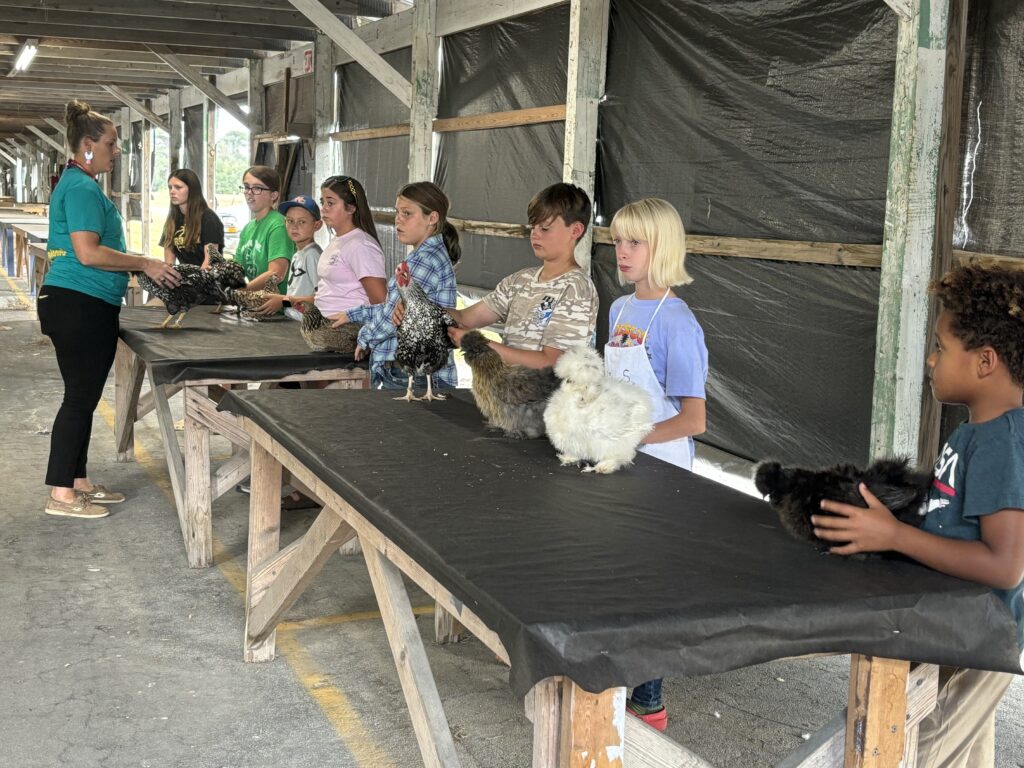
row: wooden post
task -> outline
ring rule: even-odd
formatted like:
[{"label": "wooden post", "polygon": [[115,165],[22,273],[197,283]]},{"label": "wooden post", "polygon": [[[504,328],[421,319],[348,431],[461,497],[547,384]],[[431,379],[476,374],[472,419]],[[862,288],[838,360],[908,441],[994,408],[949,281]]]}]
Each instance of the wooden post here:
[{"label": "wooden post", "polygon": [[413,6],[412,56],[411,61],[412,101],[410,108],[410,135],[408,173],[410,182],[433,180],[433,123],[437,110],[438,91],[437,60],[438,42],[435,34],[436,14],[436,0],[421,0]]},{"label": "wooden post", "polygon": [[141,175],[142,186],[141,193],[141,233],[142,243],[139,250],[145,257],[151,257],[149,237],[150,233],[152,170],[151,161],[153,152],[152,143],[152,129],[147,120],[143,118],[142,124]]},{"label": "wooden post", "polygon": [[129,174],[130,170],[128,159],[131,153],[131,127],[130,110],[125,107],[120,109],[119,115],[121,147],[123,153],[119,168],[118,188],[119,198],[119,208],[126,231],[126,243],[128,242],[127,233],[129,214]]},{"label": "wooden post", "polygon": [[625,720],[626,688],[611,688],[597,694],[589,693],[571,681],[565,680],[562,695],[562,700],[559,768],[623,768],[625,744]]},{"label": "wooden post", "polygon": [[140,359],[123,341],[119,340],[116,348],[114,369],[115,373],[115,444],[118,462],[128,462],[134,460],[134,424],[137,419],[139,396],[145,373],[145,369]]},{"label": "wooden post", "polygon": [[528,697],[527,716],[533,723],[533,747],[532,768],[558,768],[558,760],[560,756],[561,718],[562,701],[564,680],[560,677],[551,677],[542,680],[536,684]]},{"label": "wooden post", "polygon": [[[571,0],[563,168],[563,181],[579,185],[593,201],[596,167],[598,105],[604,94],[609,12],[609,0]],[[576,247],[576,259],[582,268],[589,271],[594,228],[590,226]]]},{"label": "wooden post", "polygon": [[210,204],[216,207],[216,160],[217,156],[216,145],[216,116],[215,105],[208,99],[204,99],[204,128],[205,166],[204,183],[205,195]]},{"label": "wooden post", "polygon": [[250,636],[248,620],[253,606],[249,605],[249,598],[255,593],[253,581],[258,572],[258,566],[267,558],[273,555],[280,549],[281,483],[282,467],[278,460],[265,448],[253,440],[251,450],[251,484],[246,594],[247,598],[246,612],[247,616],[244,656],[246,662],[270,661],[274,658],[275,637],[273,633],[262,642],[250,644],[248,640]]},{"label": "wooden post", "polygon": [[168,94],[168,106],[169,142],[169,170],[173,172],[181,167],[181,151],[183,127],[182,118],[181,90],[176,88],[170,90]]},{"label": "wooden post", "polygon": [[204,386],[185,386],[183,396],[185,416],[184,433],[185,442],[184,463],[184,507],[178,510],[189,568],[205,568],[212,565],[213,557],[210,460],[210,430],[197,417],[195,398],[208,398],[208,388]]},{"label": "wooden post", "polygon": [[255,164],[257,143],[251,137],[266,130],[266,99],[264,87],[264,68],[262,59],[249,59],[248,101],[249,111],[249,123],[251,131],[250,140],[250,162]]},{"label": "wooden post", "polygon": [[909,671],[909,662],[852,654],[851,661],[844,768],[897,768],[903,758],[907,709],[907,682]]},{"label": "wooden post", "polygon": [[[936,279],[953,267],[953,233],[957,209],[960,183],[960,152],[961,108],[965,72],[968,0],[949,0],[949,24],[947,40],[943,112],[938,174],[939,180],[932,279]],[[929,387],[923,387],[921,424],[917,457],[920,464],[930,463],[939,452],[942,406],[932,395]],[[930,296],[924,348],[930,349],[930,334],[939,313],[938,301]]]},{"label": "wooden post", "polygon": [[336,128],[335,82],[334,43],[330,38],[321,32],[317,32],[314,42],[314,165],[312,194],[317,197],[320,183],[335,172],[332,154],[332,142],[330,135]]},{"label": "wooden post", "polygon": [[932,249],[935,239],[939,153],[943,111],[949,0],[910,0],[908,16],[900,13],[895,81],[877,333],[871,432],[871,457],[894,455],[915,456],[918,450],[925,363],[928,305],[927,285],[932,272]]}]

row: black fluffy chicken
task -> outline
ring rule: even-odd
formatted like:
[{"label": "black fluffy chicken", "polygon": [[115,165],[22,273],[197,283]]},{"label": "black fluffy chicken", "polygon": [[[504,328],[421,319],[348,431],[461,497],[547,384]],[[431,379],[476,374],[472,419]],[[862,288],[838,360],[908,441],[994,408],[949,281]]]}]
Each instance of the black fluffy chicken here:
[{"label": "black fluffy chicken", "polygon": [[[396,284],[405,306],[403,322],[397,328],[397,345],[395,363],[409,376],[407,392],[400,400],[444,400],[446,396],[432,393],[432,374],[444,367],[454,346],[447,333],[448,328],[457,324],[445,310],[431,301],[411,276],[407,263],[403,261],[395,270]],[[413,396],[413,383],[416,376],[427,376],[427,394],[418,398]]]},{"label": "black fluffy chicken", "polygon": [[923,518],[920,511],[932,482],[932,474],[915,471],[909,467],[909,460],[905,459],[879,459],[863,470],[851,464],[841,464],[831,468],[816,470],[782,466],[775,462],[762,463],[757,469],[754,477],[757,490],[766,497],[777,513],[783,526],[794,538],[810,542],[823,551],[840,543],[825,542],[815,536],[810,516],[829,514],[820,508],[820,502],[825,499],[866,507],[858,488],[862,482],[900,521],[918,526]]},{"label": "black fluffy chicken", "polygon": [[301,326],[301,335],[311,350],[318,352],[337,352],[352,355],[357,345],[357,339],[362,323],[350,322],[333,329],[331,321],[324,317],[319,309],[313,304],[299,303],[298,307],[303,315]]},{"label": "black fluffy chicken", "polygon": [[534,369],[521,365],[507,365],[479,331],[471,331],[462,336],[461,347],[466,360],[473,372],[472,390],[476,404],[491,426],[499,428],[508,436],[517,439],[536,438],[545,434],[544,413],[548,399],[558,386],[559,382],[551,367]]},{"label": "black fluffy chicken", "polygon": [[227,291],[245,286],[245,275],[239,265],[226,261],[215,246],[210,246],[210,266],[206,271],[195,265],[179,264],[173,266],[182,279],[178,286],[171,287],[156,283],[144,273],[136,273],[140,287],[161,300],[167,309],[168,316],[159,327],[166,328],[172,319],[177,318],[171,328],[178,329],[186,313],[194,306],[211,303],[224,303],[227,299]]}]

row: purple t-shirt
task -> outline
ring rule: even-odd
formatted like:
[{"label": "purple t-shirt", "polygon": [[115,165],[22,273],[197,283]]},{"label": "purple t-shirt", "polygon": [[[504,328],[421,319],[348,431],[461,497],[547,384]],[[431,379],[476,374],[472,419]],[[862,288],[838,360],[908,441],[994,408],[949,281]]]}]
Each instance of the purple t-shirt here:
[{"label": "purple t-shirt", "polygon": [[385,278],[384,255],[378,242],[363,230],[356,228],[346,234],[333,238],[321,254],[318,264],[318,282],[314,305],[326,316],[347,311],[352,308],[371,303],[360,280],[367,277]]},{"label": "purple t-shirt", "polygon": [[[658,382],[669,397],[693,397],[706,399],[705,387],[708,371],[708,356],[702,329],[689,307],[681,298],[668,297],[650,322],[661,299],[640,300],[628,295],[619,298],[612,305],[609,312],[609,346],[628,347],[643,343],[646,330],[648,336],[645,348]],[[625,307],[620,318],[618,312]]]}]

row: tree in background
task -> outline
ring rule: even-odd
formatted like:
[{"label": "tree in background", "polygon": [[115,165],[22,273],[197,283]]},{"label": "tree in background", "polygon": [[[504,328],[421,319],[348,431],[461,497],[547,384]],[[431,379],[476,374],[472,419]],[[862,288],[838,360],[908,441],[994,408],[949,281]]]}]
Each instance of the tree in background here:
[{"label": "tree in background", "polygon": [[231,131],[223,136],[216,145],[215,189],[218,194],[231,195],[237,195],[244,171],[249,167],[249,140],[247,134],[241,131]]}]

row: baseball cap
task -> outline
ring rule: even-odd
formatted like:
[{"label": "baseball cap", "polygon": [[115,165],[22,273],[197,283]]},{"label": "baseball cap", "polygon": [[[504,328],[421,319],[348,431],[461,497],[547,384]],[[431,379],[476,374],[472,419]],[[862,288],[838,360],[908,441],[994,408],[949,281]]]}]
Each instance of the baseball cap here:
[{"label": "baseball cap", "polygon": [[277,209],[283,216],[291,207],[301,207],[310,212],[315,220],[321,220],[321,213],[319,207],[313,198],[301,195],[290,200],[280,204]]}]

